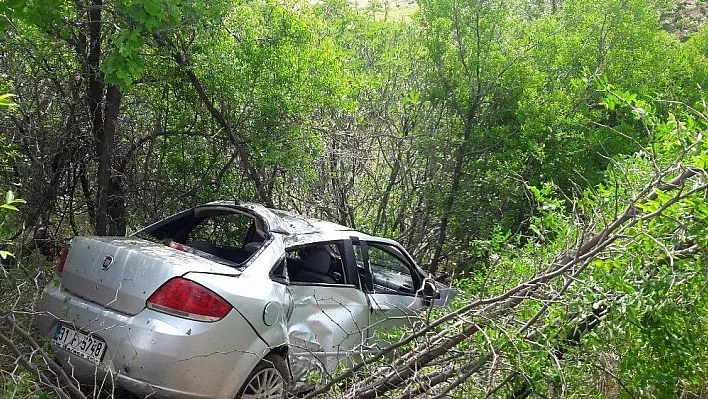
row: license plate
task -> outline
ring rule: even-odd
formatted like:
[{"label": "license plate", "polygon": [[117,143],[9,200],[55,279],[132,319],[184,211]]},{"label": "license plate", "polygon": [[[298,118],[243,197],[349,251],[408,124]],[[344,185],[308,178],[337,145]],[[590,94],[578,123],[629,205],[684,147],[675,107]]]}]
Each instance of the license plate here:
[{"label": "license plate", "polygon": [[106,345],[104,341],[97,337],[92,335],[83,333],[72,328],[59,323],[52,338],[53,342],[60,347],[97,364],[101,361],[106,349]]}]

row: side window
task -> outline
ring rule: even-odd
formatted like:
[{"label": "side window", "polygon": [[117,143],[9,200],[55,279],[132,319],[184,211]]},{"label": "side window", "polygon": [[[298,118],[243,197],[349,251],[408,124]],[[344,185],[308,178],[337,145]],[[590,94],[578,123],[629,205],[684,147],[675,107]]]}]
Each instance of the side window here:
[{"label": "side window", "polygon": [[394,247],[389,245],[374,243],[368,243],[368,258],[373,281],[374,292],[389,292],[393,291],[401,293],[415,294],[415,280],[411,270],[405,261],[405,257]]},{"label": "side window", "polygon": [[291,283],[304,284],[346,284],[342,258],[341,254],[342,250],[340,243],[318,243],[300,247],[286,251],[287,273]]},{"label": "side window", "polygon": [[286,283],[289,281],[289,277],[286,265],[287,265],[286,258],[281,258],[274,267],[271,271],[270,275],[272,280],[281,283]]},{"label": "side window", "polygon": [[353,245],[353,247],[355,258],[356,263],[358,268],[365,268],[364,259],[361,246],[357,243]]},{"label": "side window", "polygon": [[369,275],[367,272],[366,260],[364,255],[362,245],[357,241],[353,243],[353,249],[356,265],[356,269],[357,277],[355,277],[359,279],[359,286],[364,289],[368,292],[374,292],[371,279],[370,280]]}]

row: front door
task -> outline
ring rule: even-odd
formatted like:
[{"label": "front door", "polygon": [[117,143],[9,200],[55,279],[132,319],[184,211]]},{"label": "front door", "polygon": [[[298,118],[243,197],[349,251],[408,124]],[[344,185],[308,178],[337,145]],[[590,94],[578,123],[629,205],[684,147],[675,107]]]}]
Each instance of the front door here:
[{"label": "front door", "polygon": [[427,306],[423,296],[422,283],[422,277],[418,272],[412,261],[403,249],[386,242],[374,241],[361,241],[355,245],[358,261],[366,270],[365,275],[368,280],[367,287],[368,296],[371,304],[370,328],[368,333],[369,339],[373,338],[373,342],[379,342],[377,334],[400,327],[411,327],[420,317],[420,312]]},{"label": "front door", "polygon": [[369,323],[370,307],[367,296],[359,287],[358,277],[353,278],[348,270],[346,253],[351,251],[351,243],[343,241],[316,243],[289,249],[286,256],[287,270],[290,282],[290,290],[294,305],[288,328],[290,344],[290,361],[293,374],[297,380],[310,370],[326,373],[334,372],[340,363],[350,364],[362,359],[358,354],[367,337],[367,327]]}]

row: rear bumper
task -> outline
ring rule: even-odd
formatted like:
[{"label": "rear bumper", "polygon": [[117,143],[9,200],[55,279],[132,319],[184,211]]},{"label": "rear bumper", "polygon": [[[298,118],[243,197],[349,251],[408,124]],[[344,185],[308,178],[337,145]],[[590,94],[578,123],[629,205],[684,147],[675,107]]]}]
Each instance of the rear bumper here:
[{"label": "rear bumper", "polygon": [[65,372],[74,379],[81,384],[86,384],[95,387],[97,392],[104,390],[110,391],[114,388],[122,388],[142,397],[157,398],[211,398],[214,396],[207,394],[203,394],[189,390],[186,391],[158,385],[154,384],[131,377],[122,370],[115,374],[106,371],[105,369],[66,351],[53,346],[54,350],[55,358],[62,366]]},{"label": "rear bumper", "polygon": [[100,364],[96,364],[51,344],[54,355],[62,366],[81,383],[109,387],[114,384],[138,394],[153,397],[205,398],[233,398],[245,378],[267,351],[267,345],[258,338],[240,314],[234,311],[218,322],[206,323],[183,319],[146,309],[135,315],[125,315],[72,295],[56,283],[45,288],[41,306],[44,312],[39,319],[40,330],[46,340],[50,340],[59,321],[74,328],[101,338],[106,342],[107,350]]}]

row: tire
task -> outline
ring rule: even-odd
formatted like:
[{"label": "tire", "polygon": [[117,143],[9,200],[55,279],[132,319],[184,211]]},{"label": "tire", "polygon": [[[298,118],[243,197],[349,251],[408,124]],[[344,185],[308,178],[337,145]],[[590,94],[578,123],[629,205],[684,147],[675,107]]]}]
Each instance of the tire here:
[{"label": "tire", "polygon": [[246,379],[236,398],[237,399],[285,399],[288,391],[288,373],[287,365],[284,359],[274,354],[269,354],[260,361]]}]

